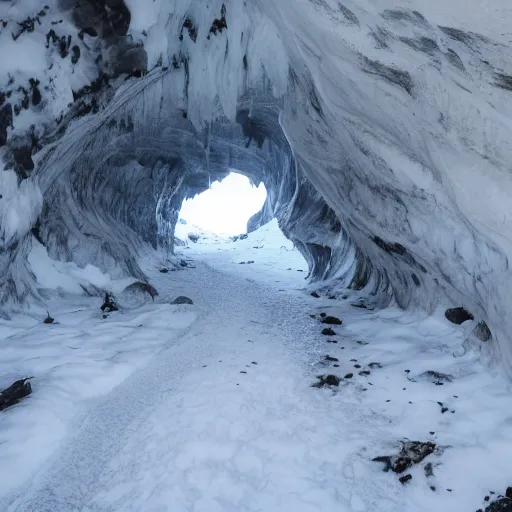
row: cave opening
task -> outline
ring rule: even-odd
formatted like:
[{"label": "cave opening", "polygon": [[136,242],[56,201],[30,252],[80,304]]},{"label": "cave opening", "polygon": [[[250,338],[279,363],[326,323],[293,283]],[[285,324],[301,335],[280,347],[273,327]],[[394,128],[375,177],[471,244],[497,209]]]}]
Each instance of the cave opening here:
[{"label": "cave opening", "polygon": [[176,237],[185,238],[189,231],[197,231],[209,233],[219,236],[234,236],[246,233],[248,221],[263,208],[268,193],[263,183],[255,184],[250,179],[234,170],[222,180],[214,181],[206,191],[184,200],[180,212],[179,221],[176,227]]}]

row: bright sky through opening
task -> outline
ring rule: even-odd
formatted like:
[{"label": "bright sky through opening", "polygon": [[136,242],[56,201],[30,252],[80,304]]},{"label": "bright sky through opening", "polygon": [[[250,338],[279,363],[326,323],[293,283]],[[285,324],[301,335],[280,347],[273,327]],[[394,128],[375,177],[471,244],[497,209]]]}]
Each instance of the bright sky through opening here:
[{"label": "bright sky through opening", "polygon": [[219,235],[236,235],[246,232],[247,222],[251,216],[258,212],[263,205],[266,197],[266,191],[263,183],[257,188],[252,186],[248,178],[236,173],[231,173],[221,182],[214,182],[210,189],[195,197],[184,202],[179,216],[186,220],[188,224]]}]

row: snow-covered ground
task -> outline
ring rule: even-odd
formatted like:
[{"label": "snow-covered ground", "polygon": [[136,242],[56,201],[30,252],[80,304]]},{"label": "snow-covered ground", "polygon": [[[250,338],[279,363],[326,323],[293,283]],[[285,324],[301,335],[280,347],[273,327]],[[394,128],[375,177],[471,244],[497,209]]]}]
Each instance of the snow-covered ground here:
[{"label": "snow-covered ground", "polygon": [[[0,388],[23,376],[33,376],[33,393],[26,400],[0,414],[0,511],[11,512],[195,511],[392,512],[472,511],[485,507],[484,497],[491,491],[502,494],[510,483],[510,448],[512,441],[512,401],[509,384],[493,367],[487,367],[476,348],[463,342],[470,326],[453,326],[441,315],[409,314],[394,308],[376,312],[352,307],[356,292],[348,292],[346,301],[311,297],[303,260],[272,223],[236,243],[211,236],[178,249],[189,266],[179,271],[160,273],[161,261],[147,261],[145,268],[160,296],[137,309],[122,309],[103,318],[99,308],[103,297],[86,297],[62,291],[50,297],[48,307],[58,323],[44,326],[42,310],[1,323]],[[395,453],[400,439],[436,442],[442,449],[408,471],[414,478],[404,486],[373,457]],[[119,290],[120,282],[99,283],[101,273],[55,266],[80,281],[92,275],[97,285]],[[322,336],[321,312],[342,318],[343,326],[333,326],[336,336]],[[339,387],[318,389],[311,386],[321,374],[344,375]],[[450,374],[454,379],[439,386],[415,377],[428,370]],[[170,301],[180,294],[194,299],[194,305],[170,305]],[[432,461],[434,477],[425,477],[424,464]],[[325,362],[326,354],[340,361]],[[440,402],[450,409],[442,415]],[[44,261],[44,253],[31,261]]]}]

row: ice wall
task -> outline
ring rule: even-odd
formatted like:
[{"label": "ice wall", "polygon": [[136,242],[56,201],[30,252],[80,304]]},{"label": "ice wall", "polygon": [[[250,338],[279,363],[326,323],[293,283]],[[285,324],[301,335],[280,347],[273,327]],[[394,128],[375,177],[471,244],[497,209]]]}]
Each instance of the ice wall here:
[{"label": "ice wall", "polygon": [[25,297],[31,282],[23,263],[33,226],[54,257],[85,263],[93,260],[106,269],[143,277],[136,260],[143,244],[172,248],[172,233],[182,199],[205,189],[209,180],[224,176],[232,166],[257,181],[264,181],[269,195],[267,205],[308,260],[313,280],[339,279],[339,285],[368,290],[381,305],[394,299],[400,306],[433,309],[437,304],[463,305],[488,323],[506,364],[510,367],[510,277],[511,231],[512,69],[509,60],[510,45],[498,23],[509,9],[502,1],[492,13],[474,4],[474,20],[462,9],[411,1],[399,9],[391,2],[315,0],[278,1],[183,0],[76,2],[69,0],[51,3],[43,16],[31,0],[0,4],[0,19],[7,21],[0,34],[0,44],[15,56],[31,50],[38,60],[5,59],[0,66],[0,137],[3,164],[18,181],[1,201],[10,201],[16,213],[9,218],[1,205],[3,272],[10,279],[3,297]]}]

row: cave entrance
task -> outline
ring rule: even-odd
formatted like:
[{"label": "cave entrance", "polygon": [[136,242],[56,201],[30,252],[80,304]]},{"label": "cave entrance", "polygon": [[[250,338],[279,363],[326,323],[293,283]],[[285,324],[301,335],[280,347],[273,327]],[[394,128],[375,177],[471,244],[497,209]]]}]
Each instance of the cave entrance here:
[{"label": "cave entrance", "polygon": [[265,187],[262,183],[256,188],[247,177],[233,171],[221,181],[215,181],[208,190],[190,199],[184,201],[180,213],[177,230],[196,231],[212,233],[219,236],[232,236],[247,232],[247,221],[263,207],[267,193]]}]

